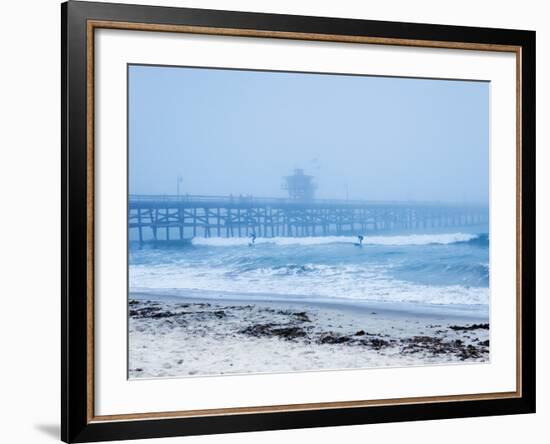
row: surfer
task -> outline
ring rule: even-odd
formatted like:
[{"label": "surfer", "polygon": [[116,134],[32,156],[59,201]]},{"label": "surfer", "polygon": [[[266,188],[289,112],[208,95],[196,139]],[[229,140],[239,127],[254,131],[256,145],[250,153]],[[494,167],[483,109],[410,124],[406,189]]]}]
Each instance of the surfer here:
[{"label": "surfer", "polygon": [[249,247],[251,247],[255,245],[255,242],[256,236],[255,232],[252,232],[250,236],[251,240],[250,244],[249,242]]},{"label": "surfer", "polygon": [[359,242],[358,243],[354,243],[354,245],[358,247],[362,247],[362,243],[364,238],[364,236],[360,235],[357,236]]}]

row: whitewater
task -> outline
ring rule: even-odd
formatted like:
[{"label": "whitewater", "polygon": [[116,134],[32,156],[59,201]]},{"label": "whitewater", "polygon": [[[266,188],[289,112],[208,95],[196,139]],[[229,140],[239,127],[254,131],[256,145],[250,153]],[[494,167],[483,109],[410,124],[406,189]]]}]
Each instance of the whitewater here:
[{"label": "whitewater", "polygon": [[195,238],[187,245],[141,245],[131,242],[129,252],[129,277],[130,291],[187,296],[200,292],[201,297],[253,300],[288,300],[322,302],[413,304],[445,306],[465,306],[486,311],[489,303],[489,239],[487,233],[448,233],[371,236],[364,237],[363,247],[356,247],[357,238],[349,236],[256,238],[253,246],[248,238]]}]

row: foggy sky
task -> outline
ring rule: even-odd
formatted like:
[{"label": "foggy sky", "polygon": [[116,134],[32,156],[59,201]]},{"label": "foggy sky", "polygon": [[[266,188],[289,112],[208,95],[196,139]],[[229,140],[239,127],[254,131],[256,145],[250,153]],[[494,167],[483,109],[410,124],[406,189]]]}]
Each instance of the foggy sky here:
[{"label": "foggy sky", "polygon": [[489,119],[489,83],[481,82],[409,79],[357,76],[284,73],[149,66],[129,66],[129,181],[131,194],[176,194],[177,178],[181,174],[180,193],[222,195],[251,194],[255,196],[282,197],[287,193],[281,189],[282,178],[298,167],[315,176],[318,197],[378,200],[471,202],[488,203]]}]

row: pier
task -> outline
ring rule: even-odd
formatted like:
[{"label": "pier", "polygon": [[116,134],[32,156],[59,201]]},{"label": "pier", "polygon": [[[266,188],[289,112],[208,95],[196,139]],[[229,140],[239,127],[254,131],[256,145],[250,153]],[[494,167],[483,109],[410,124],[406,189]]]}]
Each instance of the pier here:
[{"label": "pier", "polygon": [[150,195],[130,195],[128,202],[128,225],[131,240],[182,240],[197,236],[206,237],[248,237],[253,233],[258,237],[289,237],[366,234],[370,233],[442,227],[456,227],[488,223],[488,207],[483,205],[410,202],[391,202],[314,199],[299,200],[288,198],[260,198],[250,196]]}]

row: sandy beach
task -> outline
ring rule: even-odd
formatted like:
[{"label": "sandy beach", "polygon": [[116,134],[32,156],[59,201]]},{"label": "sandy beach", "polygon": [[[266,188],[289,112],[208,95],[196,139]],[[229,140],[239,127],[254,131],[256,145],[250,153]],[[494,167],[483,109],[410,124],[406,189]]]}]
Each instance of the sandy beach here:
[{"label": "sandy beach", "polygon": [[481,363],[489,361],[489,322],[485,315],[474,312],[439,310],[426,311],[380,306],[315,303],[307,302],[244,300],[239,298],[216,300],[200,297],[194,292],[191,297],[173,297],[148,293],[131,293],[129,297],[129,378],[177,377],[210,375],[371,368],[386,366],[410,366],[461,363]]}]

